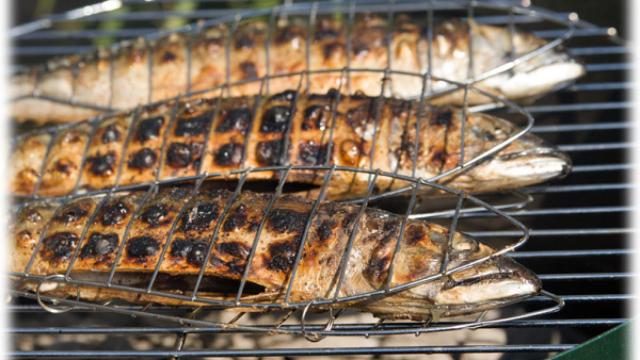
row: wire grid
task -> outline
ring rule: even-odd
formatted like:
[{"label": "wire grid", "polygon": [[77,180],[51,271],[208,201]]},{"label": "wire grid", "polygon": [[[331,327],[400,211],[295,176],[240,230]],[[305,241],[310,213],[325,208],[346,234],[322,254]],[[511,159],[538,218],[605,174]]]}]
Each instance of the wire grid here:
[{"label": "wire grid", "polygon": [[[523,250],[509,255],[534,269],[545,269],[540,277],[548,288],[555,289],[567,304],[560,318],[548,317],[532,320],[511,321],[492,326],[504,329],[560,329],[564,331],[580,330],[595,334],[626,321],[619,311],[633,296],[625,292],[624,281],[632,275],[618,267],[634,253],[625,246],[624,238],[634,231],[625,226],[623,219],[632,209],[624,200],[624,193],[633,187],[623,175],[633,167],[620,155],[633,146],[624,140],[624,132],[632,126],[623,113],[632,105],[619,96],[631,87],[623,76],[630,67],[624,56],[630,52],[615,36],[615,29],[595,26],[578,20],[568,51],[584,59],[588,74],[582,82],[562,90],[558,95],[559,99],[552,97],[543,104],[525,107],[542,121],[531,130],[548,139],[562,139],[560,149],[571,153],[575,164],[572,176],[560,183],[532,187],[524,190],[534,199],[528,209],[508,211],[509,215],[535,225],[530,234],[537,241],[529,242]],[[576,345],[575,340],[565,340],[559,344],[541,344],[525,340],[521,343],[506,345],[421,346],[306,348],[204,350],[184,349],[180,340],[173,350],[125,351],[57,351],[53,350],[15,351],[14,355],[25,357],[64,355],[70,357],[163,356],[186,357],[209,356],[281,356],[436,353],[498,352],[507,353],[545,353],[566,350]],[[64,326],[46,327],[23,327],[11,328],[12,334],[174,334],[177,339],[221,332],[218,327],[134,327],[110,326],[95,328]],[[44,317],[41,306],[21,303],[9,307],[14,314],[37,314]],[[514,231],[491,230],[470,233],[477,238],[514,236]],[[544,28],[533,31],[536,35],[547,38],[561,36],[565,29]],[[374,324],[337,324],[335,329],[361,330]],[[156,307],[156,312],[169,314],[193,309],[176,307]],[[518,24],[536,24],[540,18],[523,16],[514,18]],[[481,21],[499,24],[508,21],[506,16],[498,16]],[[555,17],[578,19],[574,14],[550,13]],[[35,58],[49,51],[35,47],[24,53],[33,50]],[[491,219],[491,215],[476,211],[472,217]],[[142,306],[118,306],[126,310],[144,310]],[[386,330],[403,324],[383,324],[379,327]],[[44,32],[33,36],[59,36],[63,34]],[[543,197],[549,202],[544,209],[537,206]],[[538,304],[547,300],[534,298],[524,302]],[[78,307],[71,312],[87,312],[86,308]],[[90,37],[95,35],[79,32],[78,37]],[[595,316],[592,311],[595,306],[601,310]],[[600,271],[591,268],[595,264]],[[130,36],[123,31],[121,36]]]},{"label": "wire grid", "polygon": [[[387,0],[361,3],[353,1],[346,4],[331,2],[324,2],[285,4],[273,8],[241,11],[233,10],[230,14],[226,11],[214,12],[221,16],[194,25],[190,25],[171,31],[157,31],[144,34],[142,47],[149,55],[159,43],[155,41],[161,39],[169,33],[178,33],[195,36],[210,27],[221,24],[227,24],[230,29],[225,42],[226,71],[225,76],[226,84],[231,83],[230,53],[231,40],[241,21],[261,16],[269,17],[264,53],[266,63],[267,79],[271,74],[269,64],[272,38],[277,20],[288,16],[303,15],[308,29],[306,42],[306,71],[310,72],[310,53],[309,46],[316,17],[323,14],[339,14],[347,17],[346,28],[348,32],[353,28],[356,13],[378,13],[385,14],[389,24],[386,28],[386,38],[388,61],[385,69],[359,69],[352,67],[347,56],[345,91],[351,94],[351,73],[355,71],[380,72],[387,74],[390,70],[394,70],[390,55],[392,34],[395,13],[400,11],[408,13],[416,12],[427,15],[427,68],[424,74],[418,74],[425,78],[419,96],[425,98],[434,93],[433,83],[438,80],[432,72],[432,54],[434,30],[434,17],[452,10],[463,11],[463,18],[467,21],[474,20],[477,11],[486,9],[505,12],[507,18],[511,47],[514,54],[514,36],[516,16],[535,17],[566,27],[565,32],[541,47],[481,74],[474,74],[474,55],[472,47],[472,37],[468,35],[469,47],[469,57],[466,72],[466,80],[459,85],[446,81],[444,89],[437,89],[438,97],[464,88],[464,102],[463,109],[467,107],[468,86],[509,71],[519,64],[558,47],[574,34],[577,19],[570,20],[538,10],[534,11],[508,2],[494,4],[481,1],[432,1],[424,2]],[[133,46],[130,42],[113,45],[108,55],[103,51],[97,51],[75,60],[65,59],[36,68],[36,83],[32,93],[15,97],[13,101],[28,99],[40,99],[62,104],[106,112],[114,110],[113,103],[115,56],[120,50]],[[44,73],[52,69],[71,69],[73,74],[77,73],[76,69],[85,61],[105,57],[109,60],[109,105],[105,106],[77,101],[72,94],[70,98],[62,98],[39,94],[39,81]],[[86,21],[99,20],[101,13],[118,9],[123,3],[109,0],[84,10],[85,17],[78,16],[77,12],[55,17],[59,21],[72,20],[82,18]],[[13,29],[13,35],[18,38],[29,34],[47,24],[51,25],[51,20],[30,23]],[[184,94],[188,95],[194,92],[191,88],[192,58],[191,52],[192,41],[187,40],[186,62],[187,66]],[[153,61],[150,55],[147,64],[149,87],[146,102],[152,102],[152,85]],[[352,37],[347,33],[347,55],[353,48]],[[307,76],[306,85],[308,89],[311,77]],[[73,52],[78,52],[78,47],[72,47]],[[171,14],[161,13],[165,17]]]},{"label": "wire grid", "polygon": [[[368,301],[395,294],[419,285],[434,281],[485,262],[512,251],[523,244],[528,238],[526,227],[489,204],[457,190],[451,190],[443,186],[406,176],[376,171],[357,170],[368,174],[369,179],[367,196],[360,203],[358,212],[349,231],[349,237],[330,288],[333,295],[321,296],[305,301],[291,301],[291,293],[310,229],[332,177],[336,171],[356,171],[340,169],[335,166],[325,169],[320,194],[315,198],[296,251],[295,259],[292,264],[282,300],[264,302],[244,301],[243,292],[249,276],[253,258],[261,241],[261,233],[277,199],[281,197],[289,173],[294,170],[319,170],[316,166],[298,167],[290,165],[268,169],[250,169],[236,172],[239,177],[235,190],[226,202],[209,241],[203,264],[208,264],[214,246],[218,238],[220,227],[240,194],[249,175],[257,171],[277,171],[282,174],[263,214],[251,247],[234,300],[218,300],[198,294],[207,266],[201,265],[194,288],[181,294],[153,289],[166,252],[174,236],[178,223],[188,209],[196,205],[194,200],[204,181],[212,177],[206,174],[201,176],[191,187],[189,198],[185,199],[173,221],[160,255],[147,286],[131,286],[121,285],[113,282],[123,250],[128,239],[129,229],[152,198],[160,190],[156,183],[148,187],[128,223],[106,281],[91,281],[75,278],[72,273],[74,265],[80,253],[80,247],[86,239],[89,229],[103,206],[115,195],[119,195],[120,191],[111,191],[100,200],[85,224],[68,266],[64,273],[45,275],[33,274],[30,270],[43,244],[50,222],[44,225],[41,235],[24,270],[10,275],[19,279],[38,282],[36,296],[40,304],[53,311],[60,311],[45,304],[40,289],[43,284],[53,281],[75,286],[98,287],[137,293],[225,308],[239,308],[273,310],[303,310],[301,330],[306,336],[316,337],[333,333],[330,328],[323,333],[308,333],[304,324],[306,315],[309,310],[332,308],[340,304]],[[366,213],[377,177],[386,176],[411,184],[410,199],[399,229],[398,237],[391,255],[391,261],[384,287],[378,290],[344,296],[340,295],[343,288],[347,268],[361,218]],[[412,216],[416,198],[421,187],[430,187],[456,196],[457,204],[448,231],[448,244],[443,255],[441,267],[438,273],[424,277],[402,284],[391,286],[396,255],[400,250],[406,224]],[[522,233],[518,240],[487,256],[452,267],[449,263],[453,237],[457,229],[459,215],[466,201],[501,216]],[[475,322],[446,326],[419,327],[390,333],[423,332],[449,330],[481,326],[503,320],[479,320]],[[556,306],[506,319],[515,320],[556,311],[562,306],[562,300],[544,291],[543,295],[556,302]],[[278,332],[284,330],[274,327],[240,327],[246,330]],[[205,322],[182,317],[175,319],[181,322],[201,325]],[[69,203],[64,200],[54,212],[53,217]],[[143,315],[148,313],[128,311],[133,315]],[[367,334],[387,334],[383,331],[374,331]],[[231,323],[218,326],[235,328]],[[55,300],[64,303],[71,300]],[[127,312],[118,308],[118,312]]]},{"label": "wire grid", "polygon": [[[290,104],[290,113],[282,139],[283,144],[279,164],[288,164],[291,147],[295,145],[288,142],[293,126],[294,114],[298,109],[298,99],[305,94],[299,89],[315,73],[336,73],[347,79],[346,70],[318,70],[267,76],[259,79],[242,81],[197,92],[168,101],[162,101],[143,106],[130,111],[104,114],[88,120],[41,128],[21,134],[13,139],[12,147],[16,148],[23,140],[42,134],[49,134],[47,146],[31,195],[19,196],[21,201],[41,198],[40,190],[45,171],[53,160],[51,151],[60,138],[70,131],[90,128],[77,175],[73,189],[64,197],[71,197],[79,195],[98,195],[117,190],[132,190],[145,188],[152,184],[160,185],[177,181],[194,181],[204,176],[215,175],[211,178],[222,179],[222,175],[236,172],[215,173],[207,172],[202,160],[195,175],[161,178],[161,166],[157,166],[154,179],[121,185],[126,156],[130,141],[140,122],[147,118],[141,114],[150,113],[164,103],[170,114],[166,127],[170,130],[177,120],[180,108],[189,107],[212,115],[207,127],[212,127],[223,101],[222,93],[232,87],[255,83],[260,84],[260,93],[254,97],[253,115],[245,136],[239,171],[247,168],[246,159],[248,146],[254,122],[259,121],[261,103],[273,95],[267,91],[263,95],[263,89],[269,89],[268,83],[275,79],[289,79],[299,85]],[[395,74],[415,77],[422,80],[424,94],[430,79],[449,83],[457,89],[464,89],[465,97],[467,93],[476,93],[493,100],[495,106],[507,108],[520,117],[513,120],[522,120],[525,124],[502,141],[474,156],[465,155],[466,123],[469,114],[478,113],[463,106],[461,113],[459,150],[455,154],[458,158],[457,165],[448,169],[443,168],[433,176],[424,180],[433,182],[446,181],[489,159],[527,133],[534,126],[534,118],[520,106],[510,101],[473,86],[426,74],[421,75],[408,72],[381,69],[377,70],[349,70],[356,73],[384,73],[379,96],[371,98],[374,110],[367,115],[367,123],[374,124],[367,169],[373,170],[375,165],[374,155],[378,151],[376,141],[382,114],[380,110],[386,100],[383,94],[389,77]],[[115,170],[115,181],[110,188],[86,189],[80,185],[84,170],[91,165],[87,160],[91,146],[98,135],[98,128],[118,117],[131,117],[132,119],[120,151],[121,156]],[[414,116],[416,120],[416,139],[410,161],[411,175],[416,178],[418,166],[418,149],[421,145],[420,135],[424,130],[421,124],[431,111],[425,108],[430,100],[442,95],[435,93],[413,101],[412,107],[416,107],[405,120],[404,132],[410,131],[407,124]],[[329,94],[330,102],[329,126],[323,129],[319,139],[322,144],[328,139],[325,159],[323,164],[316,163],[318,170],[333,164],[334,135],[337,122],[342,86],[333,94]],[[525,194],[513,190],[516,200],[498,208],[520,207],[530,200]],[[159,149],[159,159],[166,159],[168,138],[166,130]],[[210,148],[211,130],[207,129],[202,145],[204,149]],[[398,176],[400,169],[400,157],[392,172]],[[353,166],[341,166],[342,169],[358,170]],[[393,193],[407,191],[407,187],[400,189],[394,189]],[[204,97],[207,101],[200,103],[205,93],[214,95]],[[383,192],[392,191],[389,185]],[[345,195],[350,192],[351,186]]]}]

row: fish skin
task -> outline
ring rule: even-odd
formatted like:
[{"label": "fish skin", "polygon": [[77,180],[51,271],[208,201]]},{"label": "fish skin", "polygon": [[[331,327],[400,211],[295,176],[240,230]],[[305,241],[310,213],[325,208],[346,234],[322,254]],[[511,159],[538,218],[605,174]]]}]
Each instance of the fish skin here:
[{"label": "fish skin", "polygon": [[[12,247],[11,272],[23,272],[40,236],[44,239],[29,270],[32,275],[63,274],[77,254],[71,278],[106,279],[120,250],[121,256],[115,268],[114,283],[145,287],[142,283],[154,271],[163,248],[167,249],[160,266],[156,288],[180,294],[179,281],[199,273],[215,227],[220,229],[204,274],[214,286],[223,279],[238,281],[244,273],[252,244],[273,193],[243,192],[232,202],[230,191],[203,187],[193,194],[190,187],[164,187],[144,201],[142,193],[116,194],[105,203],[98,197],[81,197],[63,204],[48,200],[30,203],[18,211],[10,231]],[[358,218],[359,206],[329,202],[321,203],[311,221],[291,292],[291,303],[331,298],[335,291],[335,278],[352,231],[356,228],[351,250],[346,262],[344,281],[338,297],[354,296],[382,289],[388,280],[392,288],[438,273],[442,265],[444,249],[450,248],[448,270],[492,254],[495,250],[461,233],[456,233],[448,244],[448,228],[421,220],[408,220],[394,263],[393,276],[388,279],[394,249],[398,240],[402,216],[369,207]],[[374,301],[338,303],[334,307],[352,307],[385,318],[426,319],[432,316],[443,317],[472,313],[498,307],[538,293],[541,285],[536,276],[513,260],[499,256],[466,269],[411,288],[384,296]],[[247,293],[241,300],[246,303],[282,302],[295,257],[313,205],[312,201],[293,195],[281,195],[266,216],[247,278],[249,286],[259,286],[259,290]],[[84,300],[94,301],[119,298],[134,302],[148,301],[166,304],[194,304],[188,301],[170,299],[159,296],[138,296],[118,290],[82,287],[80,293]],[[43,295],[77,295],[61,285],[41,291]],[[216,299],[230,299],[233,293],[225,295],[203,287],[201,295]],[[122,202],[129,211],[114,220],[114,204]],[[129,231],[123,246],[122,241],[126,227]],[[223,218],[221,210],[227,206],[229,210]],[[176,231],[170,239],[169,232],[173,226]]]},{"label": "fish skin", "polygon": [[[37,189],[39,196],[58,196],[73,193],[76,183],[81,190],[107,189],[116,186],[148,184],[156,180],[175,180],[204,173],[225,173],[236,170],[282,165],[341,166],[380,170],[407,176],[413,176],[415,158],[415,177],[428,179],[459,166],[463,110],[448,106],[433,106],[415,101],[381,97],[338,96],[334,91],[324,95],[284,92],[264,99],[251,97],[198,99],[184,102],[168,101],[145,107],[138,110],[50,129],[49,141],[44,141],[41,131],[24,134],[16,143],[11,162],[10,189],[15,195],[30,196],[36,189],[38,176],[44,167],[45,177]],[[547,145],[534,135],[526,135],[508,146],[496,156],[460,175],[442,179],[451,187],[477,192],[507,190],[541,182],[566,173],[571,166],[568,157]],[[467,114],[464,155],[465,162],[500,144],[520,130],[509,122],[486,114]],[[343,172],[333,173],[328,195],[361,194],[367,192],[369,177],[368,173]],[[316,185],[322,184],[324,178],[310,170],[291,170],[286,181]],[[380,177],[376,182],[377,191],[396,189],[409,185],[406,181]],[[278,171],[251,172],[248,181],[278,179]],[[45,159],[46,149],[51,140],[55,143]],[[527,156],[513,156],[518,153],[533,152]],[[81,161],[86,147],[86,161]]]},{"label": "fish skin", "polygon": [[[324,93],[332,88],[347,88],[342,70],[347,66],[356,69],[387,69],[418,74],[425,74],[431,61],[433,76],[460,82],[508,62],[513,54],[518,57],[542,46],[547,42],[529,33],[515,31],[512,54],[508,28],[449,20],[434,25],[432,46],[428,47],[427,26],[402,15],[397,15],[388,38],[388,21],[379,16],[364,14],[357,15],[348,39],[345,23],[327,16],[319,16],[311,35],[304,19],[292,16],[287,24],[277,24],[271,35],[267,23],[260,21],[243,22],[232,35],[226,24],[204,29],[192,37],[180,34],[172,34],[150,43],[140,40],[124,42],[114,53],[102,50],[83,56],[74,56],[52,62],[43,70],[36,69],[13,76],[10,81],[11,95],[16,99],[34,94],[107,108],[126,110],[142,104],[172,98],[182,93],[212,89],[224,84],[245,83],[229,87],[229,96],[254,95],[261,92],[261,76],[319,70],[334,71],[314,74],[307,78],[310,92]],[[552,50],[516,65],[513,70],[477,83],[477,88],[512,99],[538,97],[584,74],[584,67],[561,50]],[[12,103],[10,116],[20,122],[30,120],[40,123],[76,121],[99,114],[97,110],[32,98],[22,98]],[[422,94],[423,77],[392,73],[388,78],[386,95],[402,98],[415,98]],[[351,92],[359,91],[374,97],[381,92],[383,73],[351,71],[347,82]],[[301,75],[271,79],[268,86],[273,93],[293,88],[301,81]],[[462,90],[437,98],[440,103],[461,104],[464,96]],[[489,97],[471,91],[467,96],[470,104],[493,102]],[[436,91],[447,87],[449,83],[435,79],[430,83]],[[469,33],[472,33],[473,67],[469,73]]]}]

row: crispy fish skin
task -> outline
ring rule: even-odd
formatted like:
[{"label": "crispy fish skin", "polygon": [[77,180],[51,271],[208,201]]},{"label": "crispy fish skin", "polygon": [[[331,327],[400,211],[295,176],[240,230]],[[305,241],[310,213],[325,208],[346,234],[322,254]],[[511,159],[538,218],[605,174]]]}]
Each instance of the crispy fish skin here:
[{"label": "crispy fish skin", "polygon": [[[73,191],[77,183],[80,189],[107,189],[117,185],[147,184],[157,180],[179,179],[204,173],[227,173],[234,170],[284,165],[319,166],[341,166],[380,170],[410,176],[414,176],[428,179],[459,166],[463,112],[458,108],[432,106],[418,102],[384,97],[340,96],[334,92],[324,95],[306,94],[288,91],[267,98],[251,97],[199,99],[185,102],[163,102],[137,110],[91,121],[94,132],[86,122],[61,127],[47,139],[39,132],[27,133],[17,141],[12,157],[11,190],[16,195],[31,195],[36,189],[37,179],[44,166],[45,177],[38,189],[38,195],[64,195]],[[566,173],[570,165],[569,159],[533,135],[526,135],[503,150],[496,156],[456,177],[444,179],[452,187],[478,192],[512,189],[540,182]],[[469,115],[465,126],[464,157],[467,161],[501,143],[520,130],[509,122],[489,115],[478,113]],[[329,188],[329,195],[362,194],[368,188],[369,174],[348,172],[334,172]],[[286,181],[320,185],[324,177],[310,170],[292,170]],[[408,186],[406,182],[380,177],[376,183],[378,191]],[[277,179],[277,171],[251,172],[249,180]],[[46,158],[47,140],[55,142]],[[86,161],[80,161],[87,143]]]},{"label": "crispy fish skin", "polygon": [[[11,268],[12,272],[24,272],[32,252],[36,251],[35,260],[28,272],[33,275],[64,274],[72,265],[72,279],[105,279],[115,265],[114,283],[146,288],[146,282],[158,263],[159,275],[154,288],[189,295],[195,277],[204,265],[205,281],[200,295],[218,299],[232,299],[237,283],[245,272],[254,239],[261,230],[248,273],[248,287],[241,301],[251,304],[282,301],[306,224],[310,222],[300,261],[291,289],[291,302],[301,302],[331,298],[336,290],[336,282],[345,249],[352,237],[352,247],[345,259],[344,281],[338,292],[339,297],[354,296],[385,288],[387,281],[393,287],[436,274],[440,271],[446,248],[450,251],[449,269],[492,254],[495,250],[457,232],[449,245],[447,228],[421,220],[409,220],[399,241],[402,217],[370,207],[358,218],[359,206],[329,202],[321,203],[314,217],[310,218],[313,202],[295,195],[281,195],[269,211],[267,205],[274,194],[242,192],[233,202],[229,191],[204,187],[194,194],[186,187],[166,187],[145,199],[140,193],[121,194],[104,201],[98,197],[81,197],[62,205],[46,202],[28,204],[18,213],[11,231],[13,248]],[[345,303],[337,303],[337,307],[351,306],[387,318],[425,319],[431,316],[453,316],[493,308],[538,293],[540,281],[529,271],[506,257],[497,257],[440,279],[372,301]],[[159,296],[137,296],[117,290],[82,288],[81,296],[87,300],[103,300],[107,297],[172,304],[181,302]],[[214,291],[224,280],[233,284],[227,293]],[[43,294],[64,294],[64,289],[47,287]],[[211,243],[215,228],[219,229],[215,242]],[[388,279],[392,260],[394,264],[393,275]],[[400,245],[394,259],[393,253],[398,241]],[[44,240],[36,249],[40,235]],[[208,248],[211,255],[205,265]],[[223,217],[223,208],[230,209]],[[130,229],[125,238],[124,228]]]},{"label": "crispy fish skin", "polygon": [[[46,70],[35,70],[13,76],[10,82],[12,96],[16,98],[36,94],[98,106],[126,110],[145,103],[172,98],[182,93],[211,89],[224,84],[251,81],[264,76],[307,71],[336,71],[316,73],[308,78],[311,92],[323,93],[332,88],[346,87],[341,70],[348,66],[352,69],[386,69],[421,74],[426,72],[430,63],[432,75],[455,81],[462,81],[506,63],[511,59],[543,46],[546,42],[528,33],[516,32],[511,42],[508,28],[455,21],[444,21],[434,26],[432,47],[428,43],[428,25],[418,23],[405,16],[397,16],[392,25],[379,16],[361,14],[357,16],[351,29],[342,21],[319,15],[315,28],[310,28],[302,18],[290,17],[288,23],[278,23],[273,31],[262,21],[243,21],[233,33],[225,24],[205,29],[195,36],[174,34],[151,43],[138,40],[125,43],[114,54],[102,50],[89,55],[66,58],[49,65]],[[478,83],[478,87],[492,93],[515,99],[539,96],[582,75],[585,69],[564,52],[553,50],[517,65],[513,70]],[[32,120],[39,123],[76,121],[98,114],[98,110],[31,98],[23,98],[12,103],[11,116],[19,121]],[[350,71],[348,82],[350,90],[373,96],[380,94],[383,72]],[[389,77],[390,96],[404,98],[421,96],[423,80],[421,76],[393,74]],[[257,95],[261,88],[260,80],[230,87],[230,96]],[[272,92],[284,91],[300,80],[289,78],[275,78],[268,83]],[[460,91],[438,99],[443,103],[462,104],[464,94]],[[468,101],[473,104],[494,101],[484,96],[471,91]],[[433,81],[433,91],[450,85],[442,81]],[[469,46],[472,42],[473,67],[469,73]]]}]

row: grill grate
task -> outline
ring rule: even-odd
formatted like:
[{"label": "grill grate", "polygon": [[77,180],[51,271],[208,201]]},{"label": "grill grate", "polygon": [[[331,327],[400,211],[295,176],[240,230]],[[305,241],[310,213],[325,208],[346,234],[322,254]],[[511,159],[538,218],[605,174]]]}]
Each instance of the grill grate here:
[{"label": "grill grate", "polygon": [[[115,326],[100,316],[104,310],[76,307],[70,312],[93,318],[92,329],[68,324],[58,325],[60,318],[46,313],[32,301],[18,298],[10,307],[17,321],[9,331],[16,336],[81,334],[120,335],[175,334],[176,344],[161,350],[133,350],[129,351],[78,349],[47,349],[15,350],[12,355],[24,357],[131,357],[286,356],[451,353],[504,353],[507,358],[513,353],[537,353],[541,355],[570,348],[592,336],[625,321],[624,305],[634,297],[626,291],[625,281],[632,275],[625,270],[624,263],[635,251],[628,249],[625,239],[634,230],[626,226],[625,217],[633,208],[626,203],[626,191],[634,186],[627,181],[626,174],[632,167],[623,154],[634,147],[626,141],[625,132],[631,125],[625,112],[632,105],[624,97],[630,86],[625,73],[631,68],[625,57],[630,50],[619,42],[611,28],[597,27],[581,22],[566,45],[572,54],[583,57],[588,73],[578,83],[546,97],[526,109],[537,118],[532,131],[556,144],[569,153],[575,164],[572,174],[567,179],[523,190],[533,198],[526,208],[504,211],[509,215],[531,227],[531,241],[511,255],[540,275],[549,291],[556,292],[567,305],[560,313],[527,320],[516,320],[489,326],[516,331],[537,329],[547,333],[560,328],[560,343],[535,343],[527,338],[504,345],[327,347],[321,342],[318,347],[263,349],[259,350],[241,349],[217,350],[213,348],[184,347],[185,340],[200,335],[216,335],[222,330],[213,326],[178,326],[164,322],[141,326],[123,315],[122,322],[135,325]],[[142,28],[149,20],[162,20],[169,16],[185,16],[192,20],[205,17],[224,19],[239,10],[210,9],[184,13],[144,9],[119,16],[128,26],[115,32],[97,29],[78,31],[49,30],[50,24],[44,22],[14,30],[18,65],[41,61],[49,56],[88,50],[91,41],[99,37],[125,38],[151,33],[153,28]],[[526,29],[537,27],[539,20],[533,16],[475,15],[478,22],[503,24],[511,20]],[[567,31],[546,23],[534,33],[551,39],[561,37]],[[375,325],[365,323],[335,324],[334,330],[360,333]],[[519,236],[515,230],[490,230],[470,232],[480,239],[492,236]],[[184,314],[194,309],[153,306],[156,314]],[[82,18],[78,21],[97,24],[111,17],[107,12]],[[459,218],[472,220],[493,217],[490,212],[461,213]],[[413,324],[380,324],[383,331],[404,331]],[[47,320],[47,326],[25,322],[25,316]],[[543,297],[527,300],[524,306],[547,303]],[[575,16],[536,10],[559,19]],[[124,311],[148,311],[144,307],[120,306]],[[402,12],[406,2],[396,1],[394,11]],[[322,325],[309,325],[309,331],[321,331]],[[82,44],[70,46],[64,42],[70,38]],[[63,17],[55,17],[53,25],[65,21]],[[598,317],[594,319],[593,306],[598,306]],[[125,1],[124,4],[139,4],[143,1]],[[218,1],[206,1],[214,6]]]}]

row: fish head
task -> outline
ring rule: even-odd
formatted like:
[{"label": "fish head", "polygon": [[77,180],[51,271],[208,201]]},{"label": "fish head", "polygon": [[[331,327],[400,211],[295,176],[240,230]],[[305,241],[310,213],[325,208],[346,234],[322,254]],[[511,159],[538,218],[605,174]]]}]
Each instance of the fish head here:
[{"label": "fish head", "polygon": [[[496,256],[459,271],[455,271],[439,280],[431,289],[429,297],[433,304],[432,314],[440,314],[451,316],[477,312],[507,305],[516,301],[538,294],[541,289],[541,282],[534,273],[506,256]],[[492,255],[495,250],[462,234],[457,234],[452,241],[449,262],[446,267],[449,271]]]},{"label": "fish head", "polygon": [[[572,164],[570,158],[564,153],[534,134],[525,133],[496,153],[459,174],[445,179],[445,183],[453,187],[474,192],[500,191],[519,188],[566,176],[570,172]],[[464,161],[466,162],[500,145],[511,137],[519,133],[520,129],[510,122],[487,114],[478,113],[467,116],[464,138]],[[459,144],[460,140],[459,130],[457,129],[448,137],[448,143]],[[453,155],[452,163],[447,165],[444,170],[450,169],[457,165],[461,151]]]},{"label": "fish head", "polygon": [[[411,220],[406,225],[399,250],[393,255],[394,242],[390,241],[380,248],[376,248],[372,253],[364,274],[369,284],[376,289],[382,289],[388,285],[393,294],[384,296],[367,304],[367,310],[382,318],[425,320],[470,314],[505,306],[539,293],[541,289],[540,280],[529,270],[504,255],[494,255],[497,251],[465,234],[457,232],[449,238],[447,227],[420,220]],[[391,264],[393,260],[393,269],[390,275]]]},{"label": "fish head", "polygon": [[[511,99],[535,98],[569,84],[585,74],[586,70],[584,64],[571,56],[561,44],[551,47],[547,41],[529,32],[516,31],[511,32],[506,28],[500,28],[489,26],[475,26],[478,30],[491,45],[500,47],[497,51],[503,54],[502,63],[507,63],[515,59],[520,58],[511,70],[495,77],[495,86],[501,93]],[[493,82],[490,78],[487,83]]]},{"label": "fish head", "polygon": [[541,289],[541,282],[534,273],[507,257],[503,256],[490,257],[496,250],[461,233],[456,233],[451,240],[448,259],[442,256],[437,267],[437,273],[445,267],[450,273],[425,283],[409,289],[399,294],[402,300],[397,302],[407,306],[405,313],[424,318],[426,313],[434,319],[475,313],[508,305],[539,293]]}]

